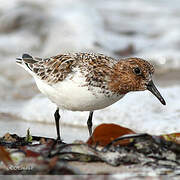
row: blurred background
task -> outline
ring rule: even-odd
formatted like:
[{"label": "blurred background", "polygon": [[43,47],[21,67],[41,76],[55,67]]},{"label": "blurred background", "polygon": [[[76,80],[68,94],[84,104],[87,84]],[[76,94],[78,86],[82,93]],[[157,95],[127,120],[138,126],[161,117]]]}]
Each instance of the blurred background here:
[{"label": "blurred background", "polygon": [[[56,134],[53,115],[56,108],[47,98],[40,94],[32,77],[23,69],[16,65],[15,61],[16,57],[20,57],[25,52],[37,57],[47,57],[66,52],[97,52],[117,58],[136,56],[136,57],[145,58],[155,65],[156,70],[154,78],[155,83],[167,102],[167,106],[162,106],[156,98],[148,92],[129,93],[125,98],[108,108],[95,112],[93,124],[97,125],[101,123],[116,123],[127,127],[139,132],[147,132],[153,134],[158,134],[176,132],[180,131],[180,4],[178,0],[168,1],[170,0],[110,0],[50,0],[0,0],[0,137],[6,132],[15,133],[19,135],[25,135],[28,127],[34,136],[36,135],[56,137]],[[87,139],[88,135],[86,124],[88,112],[71,112],[66,111],[61,112],[62,118],[61,122],[63,139],[70,141],[75,140],[74,135],[76,135],[76,139]]]}]

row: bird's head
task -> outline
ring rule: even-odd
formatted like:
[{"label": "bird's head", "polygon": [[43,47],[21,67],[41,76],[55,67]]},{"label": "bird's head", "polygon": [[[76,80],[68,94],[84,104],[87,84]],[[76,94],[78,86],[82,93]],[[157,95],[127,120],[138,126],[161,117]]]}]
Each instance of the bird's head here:
[{"label": "bird's head", "polygon": [[128,59],[123,59],[119,61],[115,65],[114,70],[112,74],[112,78],[109,84],[112,90],[121,94],[125,94],[131,91],[141,91],[148,90],[158,98],[163,105],[167,104],[155,86],[152,80],[152,76],[154,72],[154,68],[148,61],[138,58],[126,58]]}]

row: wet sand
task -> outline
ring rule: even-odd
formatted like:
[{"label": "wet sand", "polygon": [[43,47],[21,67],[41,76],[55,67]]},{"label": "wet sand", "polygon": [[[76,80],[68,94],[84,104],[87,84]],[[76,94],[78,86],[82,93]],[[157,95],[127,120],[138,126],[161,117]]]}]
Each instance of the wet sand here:
[{"label": "wet sand", "polygon": [[[27,129],[30,128],[30,131],[33,136],[39,136],[52,138],[56,138],[56,130],[55,123],[49,124],[51,123],[46,123],[34,122],[19,120],[4,114],[3,117],[1,114],[0,123],[0,127],[2,127],[0,132],[0,136],[2,136],[6,133],[8,132],[11,134],[16,134],[20,136],[26,136]],[[83,127],[79,127],[71,126],[61,125],[60,130],[61,128],[61,134],[63,141],[67,143],[71,143],[75,141],[75,140],[79,140],[86,141],[88,138],[89,137],[87,128]]]}]

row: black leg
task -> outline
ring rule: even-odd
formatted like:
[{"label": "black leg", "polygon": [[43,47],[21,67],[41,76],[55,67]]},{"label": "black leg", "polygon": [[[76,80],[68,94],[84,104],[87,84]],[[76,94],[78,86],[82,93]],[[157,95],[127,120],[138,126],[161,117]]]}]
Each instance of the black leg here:
[{"label": "black leg", "polygon": [[57,140],[60,141],[61,141],[60,133],[59,126],[60,115],[59,114],[59,109],[58,107],[54,114],[56,126],[57,134]]},{"label": "black leg", "polygon": [[88,128],[89,132],[90,137],[92,134],[92,126],[93,124],[92,123],[93,111],[90,111],[87,123]]}]

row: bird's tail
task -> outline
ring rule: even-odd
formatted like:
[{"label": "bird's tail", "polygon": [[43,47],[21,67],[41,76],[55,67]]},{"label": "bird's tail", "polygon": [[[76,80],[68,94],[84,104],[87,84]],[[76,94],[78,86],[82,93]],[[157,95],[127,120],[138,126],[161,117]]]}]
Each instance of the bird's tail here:
[{"label": "bird's tail", "polygon": [[39,62],[33,58],[33,57],[28,54],[24,54],[23,53],[22,58],[16,58],[16,63],[24,68],[25,70],[30,71],[32,72],[33,64],[37,62]]}]

